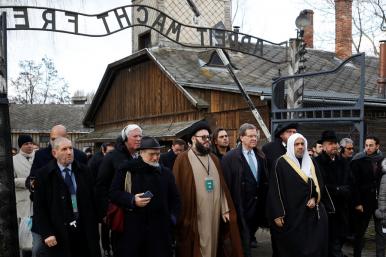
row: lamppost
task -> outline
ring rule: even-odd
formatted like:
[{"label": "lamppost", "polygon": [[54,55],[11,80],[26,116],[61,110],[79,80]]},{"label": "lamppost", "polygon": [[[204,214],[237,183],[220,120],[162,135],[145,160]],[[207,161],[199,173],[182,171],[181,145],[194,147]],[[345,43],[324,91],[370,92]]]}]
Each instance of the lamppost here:
[{"label": "lamppost", "polygon": [[[304,39],[304,28],[311,24],[308,15],[309,10],[303,10],[296,19],[295,23],[297,28],[297,37],[289,40],[290,58],[288,69],[289,75],[293,75],[300,74],[305,68],[304,64],[306,60],[304,56],[307,52],[305,48],[306,46]],[[288,81],[287,109],[292,109],[301,108],[303,99],[304,83],[303,78],[297,79],[292,79]]]},{"label": "lamppost", "polygon": [[18,229],[16,211],[15,189],[12,163],[11,146],[11,138],[9,112],[9,104],[7,96],[7,45],[6,14],[4,11],[0,16],[0,257],[10,257],[19,256],[18,235]]}]

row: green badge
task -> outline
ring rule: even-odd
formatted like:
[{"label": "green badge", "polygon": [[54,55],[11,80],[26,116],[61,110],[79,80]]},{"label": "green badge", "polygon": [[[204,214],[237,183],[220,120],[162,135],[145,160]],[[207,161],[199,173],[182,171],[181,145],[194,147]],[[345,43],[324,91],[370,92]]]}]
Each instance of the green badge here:
[{"label": "green badge", "polygon": [[205,178],[205,187],[207,191],[208,192],[212,192],[214,188],[214,183],[213,178],[209,177]]},{"label": "green badge", "polygon": [[77,203],[76,195],[72,194],[74,195],[71,195],[71,200],[73,211],[74,213],[78,212],[78,208]]}]

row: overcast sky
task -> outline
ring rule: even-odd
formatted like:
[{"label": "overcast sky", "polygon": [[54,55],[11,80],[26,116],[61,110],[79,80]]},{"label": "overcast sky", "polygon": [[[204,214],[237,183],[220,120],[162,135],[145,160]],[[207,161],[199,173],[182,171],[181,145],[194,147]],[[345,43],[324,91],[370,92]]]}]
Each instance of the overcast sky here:
[{"label": "overcast sky", "polygon": [[[15,78],[19,72],[18,63],[22,60],[34,60],[38,61],[45,56],[52,58],[60,74],[69,83],[71,95],[74,91],[81,89],[87,92],[96,91],[107,65],[131,54],[131,32],[129,28],[118,33],[103,38],[93,38],[57,33],[30,31],[8,31],[8,74],[9,78]],[[304,1],[298,0],[240,0],[239,10],[234,25],[242,26],[241,31],[273,42],[281,42],[296,36],[294,21],[301,10],[311,8]],[[1,0],[1,5],[30,5],[59,8],[92,14],[100,13],[109,9],[129,4],[131,0],[68,0],[64,1],[46,0]],[[314,19],[314,25],[315,33],[322,33],[334,30],[334,24],[325,22],[325,17],[320,16],[315,10]],[[320,43],[315,39],[315,48],[333,49],[333,41]]]}]

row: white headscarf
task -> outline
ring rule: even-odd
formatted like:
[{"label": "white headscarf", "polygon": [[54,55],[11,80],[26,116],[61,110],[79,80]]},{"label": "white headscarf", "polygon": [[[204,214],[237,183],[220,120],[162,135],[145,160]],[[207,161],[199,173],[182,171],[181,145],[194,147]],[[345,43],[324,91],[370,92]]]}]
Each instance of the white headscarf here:
[{"label": "white headscarf", "polygon": [[[307,150],[307,145],[308,147],[307,141],[304,136],[298,133],[296,133],[291,135],[288,139],[287,144],[287,150],[286,155],[303,171],[306,176],[312,178],[311,168],[312,162]],[[301,166],[295,154],[294,146],[295,142],[298,138],[302,138],[304,141],[304,152],[302,158],[302,163]]]}]

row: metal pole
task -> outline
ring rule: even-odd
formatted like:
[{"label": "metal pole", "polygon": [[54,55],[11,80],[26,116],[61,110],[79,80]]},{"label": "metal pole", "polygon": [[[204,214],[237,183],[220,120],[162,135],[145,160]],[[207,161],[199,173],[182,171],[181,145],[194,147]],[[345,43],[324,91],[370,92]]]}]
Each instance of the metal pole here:
[{"label": "metal pole", "polygon": [[4,11],[0,16],[0,257],[14,257],[19,256],[18,233],[18,227],[16,211],[16,205],[13,167],[11,151],[11,137],[9,111],[9,105],[7,97],[7,43],[6,14]]},{"label": "metal pole", "polygon": [[[269,142],[271,141],[271,135],[261,116],[258,111],[253,102],[246,91],[242,83],[238,78],[235,73],[233,69],[225,55],[223,50],[217,47],[216,51],[221,60],[238,87],[243,97],[246,101],[248,105],[251,110],[253,115],[261,128],[262,129],[264,134]],[[191,0],[187,0],[188,3],[197,18],[200,14],[197,7],[193,1]],[[213,38],[213,41],[216,45],[216,40],[217,39]]]}]

